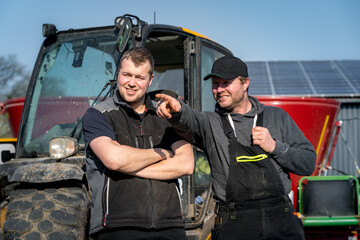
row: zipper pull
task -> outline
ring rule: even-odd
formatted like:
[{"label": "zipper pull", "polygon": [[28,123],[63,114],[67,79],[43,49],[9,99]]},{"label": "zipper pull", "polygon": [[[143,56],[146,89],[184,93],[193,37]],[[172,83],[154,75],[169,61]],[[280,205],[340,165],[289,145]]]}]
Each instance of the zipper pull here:
[{"label": "zipper pull", "polygon": [[141,136],[143,136],[143,132],[142,123],[140,126]]},{"label": "zipper pull", "polygon": [[105,214],[104,217],[104,221],[103,226],[104,226],[108,225],[106,224],[107,214]]}]

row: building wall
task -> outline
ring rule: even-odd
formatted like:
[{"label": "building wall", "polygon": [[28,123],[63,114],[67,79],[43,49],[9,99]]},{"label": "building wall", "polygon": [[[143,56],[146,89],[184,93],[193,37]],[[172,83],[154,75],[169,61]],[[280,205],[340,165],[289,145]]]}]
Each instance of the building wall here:
[{"label": "building wall", "polygon": [[341,108],[338,117],[338,119],[342,121],[342,126],[334,153],[331,165],[333,169],[328,171],[327,175],[341,175],[345,173],[348,174],[358,176],[356,175],[360,175],[359,168],[360,170],[360,103],[356,102],[350,103],[342,102]]}]

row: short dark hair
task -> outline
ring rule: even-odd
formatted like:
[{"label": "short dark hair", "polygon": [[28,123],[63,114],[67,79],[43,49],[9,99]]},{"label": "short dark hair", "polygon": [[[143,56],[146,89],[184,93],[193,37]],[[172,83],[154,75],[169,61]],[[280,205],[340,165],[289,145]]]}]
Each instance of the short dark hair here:
[{"label": "short dark hair", "polygon": [[239,79],[243,85],[246,81],[246,80],[248,77],[239,76]]},{"label": "short dark hair", "polygon": [[119,69],[121,68],[122,62],[125,59],[131,59],[131,60],[134,64],[137,67],[142,64],[148,61],[149,61],[151,68],[149,72],[150,76],[154,75],[153,74],[154,64],[154,59],[150,51],[147,49],[143,47],[136,47],[128,50],[124,53],[119,63]]}]

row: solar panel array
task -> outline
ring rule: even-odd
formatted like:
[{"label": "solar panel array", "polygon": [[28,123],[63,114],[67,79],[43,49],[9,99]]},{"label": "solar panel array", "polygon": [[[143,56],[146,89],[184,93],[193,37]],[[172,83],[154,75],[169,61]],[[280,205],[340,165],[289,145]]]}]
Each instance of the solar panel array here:
[{"label": "solar panel array", "polygon": [[305,96],[336,97],[360,97],[360,60],[343,60],[339,61],[261,61],[247,62],[250,80],[250,86],[249,95],[282,95]]}]

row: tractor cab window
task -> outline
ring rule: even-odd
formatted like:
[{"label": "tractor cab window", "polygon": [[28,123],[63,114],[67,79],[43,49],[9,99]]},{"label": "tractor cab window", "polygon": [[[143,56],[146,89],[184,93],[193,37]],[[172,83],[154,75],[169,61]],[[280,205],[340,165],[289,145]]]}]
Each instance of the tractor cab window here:
[{"label": "tractor cab window", "polygon": [[202,61],[201,70],[201,107],[202,111],[214,111],[215,103],[216,103],[213,97],[212,92],[212,83],[211,79],[209,79],[205,81],[203,79],[207,74],[211,72],[212,66],[215,60],[225,55],[216,50],[206,46],[202,46],[201,51],[201,63]]},{"label": "tractor cab window", "polygon": [[184,43],[185,37],[180,35],[168,33],[158,32],[152,32],[149,36],[146,41],[146,48],[150,50],[153,55],[155,64],[154,75],[154,79],[148,91],[151,91],[163,89],[170,90],[174,92],[178,95],[180,99],[184,100]]},{"label": "tractor cab window", "polygon": [[73,36],[70,40],[60,39],[49,47],[42,55],[43,57],[32,92],[29,111],[25,116],[27,116],[20,142],[21,146],[19,151],[22,156],[48,156],[49,141],[52,137],[59,136],[69,136],[72,131],[101,90],[108,81],[114,78],[117,66],[118,53],[115,48],[115,36],[104,37],[98,38],[94,36],[87,35],[86,38],[77,39]]}]

